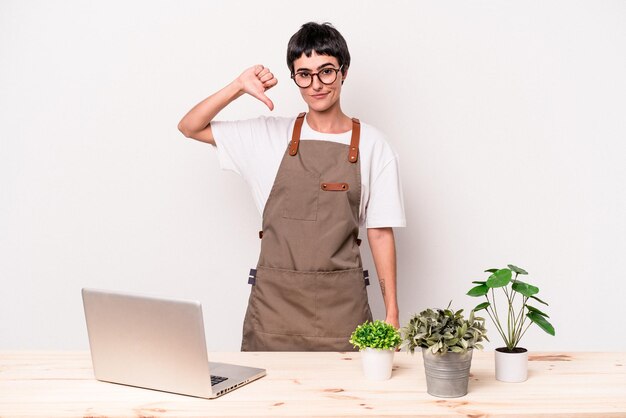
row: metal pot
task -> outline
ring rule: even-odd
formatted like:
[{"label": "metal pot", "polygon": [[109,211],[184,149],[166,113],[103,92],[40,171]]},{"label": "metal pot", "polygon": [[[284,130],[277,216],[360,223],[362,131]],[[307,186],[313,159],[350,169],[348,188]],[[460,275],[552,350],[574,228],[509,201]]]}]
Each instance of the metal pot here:
[{"label": "metal pot", "polygon": [[427,385],[427,392],[434,396],[447,398],[460,397],[466,395],[468,390],[469,375],[473,351],[471,349],[464,353],[447,352],[443,354],[433,354],[429,349],[422,349]]}]

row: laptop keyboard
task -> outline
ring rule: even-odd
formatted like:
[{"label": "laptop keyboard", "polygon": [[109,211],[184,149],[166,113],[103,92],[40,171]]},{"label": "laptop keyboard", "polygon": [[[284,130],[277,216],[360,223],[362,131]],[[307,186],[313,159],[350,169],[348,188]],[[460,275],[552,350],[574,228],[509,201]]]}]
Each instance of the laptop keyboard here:
[{"label": "laptop keyboard", "polygon": [[227,377],[218,376],[214,375],[211,375],[211,386],[213,386],[224,381],[228,379]]}]

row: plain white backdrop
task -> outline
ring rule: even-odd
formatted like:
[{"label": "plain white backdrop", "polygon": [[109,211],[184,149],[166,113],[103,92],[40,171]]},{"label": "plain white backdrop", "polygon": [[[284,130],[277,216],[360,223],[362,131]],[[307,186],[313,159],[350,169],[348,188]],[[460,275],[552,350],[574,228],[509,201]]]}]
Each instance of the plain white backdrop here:
[{"label": "plain white backdrop", "polygon": [[[219,171],[214,148],[183,137],[175,126],[188,109],[254,64],[268,65],[280,81],[268,94],[276,105],[273,114],[287,116],[306,110],[284,62],[288,38],[306,21],[330,21],[345,35],[353,58],[342,101],[344,111],[381,129],[400,156],[408,226],[397,230],[399,303],[404,324],[412,313],[431,307],[471,308],[480,301],[464,295],[473,281],[486,277],[482,270],[514,263],[530,271],[528,281],[538,286],[558,335],[552,338],[537,328],[527,332],[522,344],[531,350],[626,350],[622,314],[626,283],[623,265],[626,242],[626,122],[626,1],[343,1],[339,2],[237,1],[1,1],[0,12],[0,349],[84,349],[88,346],[79,289],[86,286],[200,300],[204,305],[210,351],[238,350],[248,294],[247,272],[258,260],[260,219],[244,182],[233,173]],[[262,103],[244,96],[218,116],[224,120],[271,114]],[[376,277],[368,290],[375,317],[385,317]],[[374,272],[368,246],[363,246],[365,264]],[[492,325],[490,349],[501,344]]]}]

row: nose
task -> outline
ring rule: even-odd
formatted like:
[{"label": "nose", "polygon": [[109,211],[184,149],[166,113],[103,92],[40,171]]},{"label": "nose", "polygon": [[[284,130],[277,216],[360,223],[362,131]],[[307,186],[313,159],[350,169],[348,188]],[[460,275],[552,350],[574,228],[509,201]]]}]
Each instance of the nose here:
[{"label": "nose", "polygon": [[322,89],[323,88],[323,84],[320,80],[319,78],[319,74],[315,74],[312,79],[312,83],[311,85],[314,90],[318,91]]}]

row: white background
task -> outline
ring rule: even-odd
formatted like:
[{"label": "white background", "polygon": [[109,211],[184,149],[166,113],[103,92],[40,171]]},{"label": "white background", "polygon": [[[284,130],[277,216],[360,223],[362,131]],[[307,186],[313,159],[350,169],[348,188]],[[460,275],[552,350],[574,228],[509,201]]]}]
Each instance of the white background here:
[{"label": "white background", "polygon": [[[626,145],[626,1],[337,1],[332,3],[279,1],[1,1],[0,12],[0,349],[87,349],[87,341],[79,289],[89,286],[203,301],[210,350],[237,350],[248,294],[247,271],[258,259],[260,219],[244,182],[233,173],[219,171],[214,148],[183,137],[175,126],[188,109],[255,63],[271,67],[280,82],[269,94],[276,106],[275,115],[290,116],[306,109],[284,63],[287,39],[309,20],[331,22],[346,36],[353,59],[342,100],[344,110],[383,130],[401,158],[408,228],[397,230],[399,300],[402,324],[414,313],[428,307],[452,306],[469,309],[481,301],[464,295],[473,281],[486,277],[482,270],[514,263],[530,271],[528,281],[538,286],[558,335],[552,338],[537,328],[528,331],[522,344],[532,350],[626,350],[622,309],[626,288],[623,265],[626,240]],[[244,96],[219,115],[226,120],[271,113],[259,102]],[[384,318],[379,287],[368,288],[375,317]],[[369,248],[363,245],[365,263],[373,270]],[[491,325],[493,345],[501,342]]]}]

